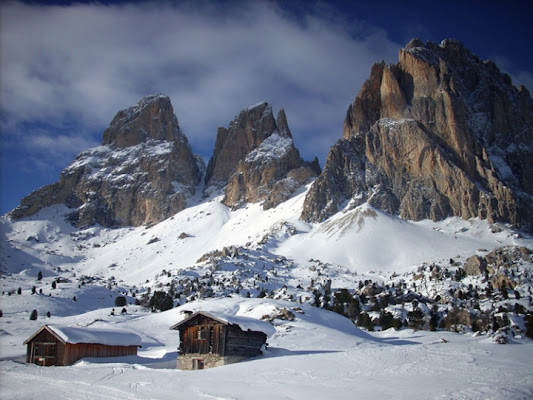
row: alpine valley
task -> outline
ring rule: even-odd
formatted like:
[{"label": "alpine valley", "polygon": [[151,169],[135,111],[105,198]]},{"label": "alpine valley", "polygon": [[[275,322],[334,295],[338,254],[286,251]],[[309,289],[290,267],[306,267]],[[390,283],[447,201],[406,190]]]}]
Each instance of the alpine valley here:
[{"label": "alpine valley", "polygon": [[[117,114],[104,132],[101,146],[83,151],[61,173],[58,182],[34,191],[0,221],[0,310],[0,399],[24,399],[50,395],[57,399],[161,398],[272,399],[277,398],[520,399],[533,398],[533,237],[533,100],[525,87],[516,88],[492,61],[483,61],[454,39],[437,44],[414,39],[400,50],[398,64],[377,63],[347,111],[343,129],[321,169],[318,160],[303,160],[294,142],[284,109],[274,114],[272,105],[264,101],[239,112],[227,127],[219,127],[213,154],[207,163],[193,151],[166,95],[150,95]],[[199,310],[267,320],[276,328],[263,355],[242,363],[201,371],[176,370],[178,333],[168,328]],[[138,334],[143,340],[137,356],[82,360],[72,366],[45,368],[26,363],[25,341],[44,324],[81,327],[118,328]]]}]

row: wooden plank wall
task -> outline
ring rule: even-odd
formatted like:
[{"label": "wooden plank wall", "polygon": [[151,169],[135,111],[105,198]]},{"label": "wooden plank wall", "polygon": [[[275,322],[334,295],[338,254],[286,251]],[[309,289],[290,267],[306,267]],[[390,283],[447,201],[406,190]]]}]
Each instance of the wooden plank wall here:
[{"label": "wooden plank wall", "polygon": [[53,335],[45,329],[44,329],[27,344],[27,353],[26,362],[31,363],[35,363],[35,357],[36,345],[38,346],[43,343],[55,343],[56,354],[55,355],[55,361],[54,365],[59,365],[57,366],[65,365],[63,361],[64,351],[64,345]]},{"label": "wooden plank wall", "polygon": [[92,357],[115,357],[133,355],[137,355],[137,346],[111,346],[99,344],[86,344],[82,343],[74,344],[67,343],[65,347],[65,353],[64,357],[65,365],[70,365],[83,358]]},{"label": "wooden plank wall", "polygon": [[180,336],[180,352],[183,354],[195,353],[202,354],[206,354],[211,353],[223,355],[224,353],[224,336],[225,326],[219,323],[204,321],[200,325],[188,326],[181,332],[184,332]]},{"label": "wooden plank wall", "polygon": [[267,338],[265,334],[261,332],[243,331],[237,326],[228,326],[227,345],[227,350],[225,355],[234,356],[239,356],[254,357],[262,354],[261,349],[262,345],[265,343]]}]

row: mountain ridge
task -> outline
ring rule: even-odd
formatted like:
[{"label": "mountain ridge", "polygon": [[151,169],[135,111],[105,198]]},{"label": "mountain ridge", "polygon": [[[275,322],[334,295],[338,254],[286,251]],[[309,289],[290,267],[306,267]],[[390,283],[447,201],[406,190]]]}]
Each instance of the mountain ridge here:
[{"label": "mountain ridge", "polygon": [[[71,398],[73,381],[85,395],[100,398],[119,397],[167,398],[170,393],[186,393],[190,397],[217,397],[287,396],[287,388],[307,399],[330,394],[333,381],[342,398],[352,398],[356,386],[363,397],[376,398],[376,393],[413,398],[436,393],[466,397],[519,398],[531,394],[530,363],[533,346],[533,238],[508,224],[487,218],[446,215],[445,203],[430,184],[438,175],[415,176],[428,162],[424,155],[433,154],[433,171],[451,173],[458,183],[468,175],[468,164],[447,148],[453,148],[411,115],[404,114],[407,95],[393,67],[376,63],[368,85],[378,91],[362,89],[358,106],[349,108],[346,126],[348,134],[333,146],[322,173],[316,161],[304,162],[298,154],[283,109],[275,119],[268,103],[262,102],[241,111],[220,133],[208,168],[191,150],[165,95],[149,96],[117,114],[106,131],[101,146],[84,151],[63,172],[58,183],[40,189],[23,201],[17,215],[0,217],[1,349],[0,365],[9,395],[33,397],[44,388],[57,397]],[[262,357],[212,371],[186,374],[175,372],[179,334],[168,328],[196,310],[222,312],[269,321],[275,331]],[[143,337],[138,356],[126,359],[85,359],[73,366],[47,369],[25,364],[26,348],[22,343],[43,324],[100,328],[120,327]],[[411,183],[423,193],[436,219],[402,220],[399,210],[424,210],[415,190],[403,209],[399,194]],[[521,184],[504,158],[498,168],[486,152],[499,182],[502,171]],[[404,164],[393,164],[404,149],[414,149]],[[305,210],[324,216],[310,221],[300,217]],[[242,145],[242,152],[224,148],[225,143]],[[252,380],[265,390],[252,390],[248,390]],[[420,375],[428,379],[420,390]]]},{"label": "mountain ridge", "polygon": [[[391,65],[377,62],[346,114],[342,138],[332,146],[322,171],[316,158],[311,162],[303,161],[293,141],[284,110],[280,110],[275,119],[270,104],[264,101],[244,109],[225,127],[219,127],[212,157],[205,167],[199,157],[194,155],[186,137],[181,130],[168,97],[161,95],[146,96],[134,106],[118,112],[104,132],[101,150],[83,151],[75,162],[63,171],[58,182],[37,190],[23,199],[20,206],[8,214],[15,219],[27,216],[48,205],[63,203],[73,210],[69,219],[77,226],[98,223],[107,227],[136,226],[160,222],[191,205],[190,197],[202,190],[206,199],[222,190],[224,194],[223,203],[231,207],[240,207],[248,203],[261,202],[265,209],[275,207],[292,196],[301,187],[315,180],[302,209],[301,218],[308,222],[324,221],[340,211],[347,202],[354,208],[366,202],[377,208],[408,220],[441,220],[451,216],[487,219],[491,222],[503,222],[525,231],[533,230],[533,101],[525,87],[515,88],[508,76],[500,72],[494,62],[481,60],[456,40],[448,39],[438,44],[413,39],[399,53],[399,63]],[[128,162],[129,169],[124,167],[124,152],[130,149],[136,162]],[[162,148],[173,142],[172,152]]]},{"label": "mountain ridge", "polygon": [[279,111],[277,119],[273,118],[272,107],[268,102],[262,102],[241,111],[227,128],[219,128],[213,155],[206,168],[200,156],[194,155],[186,137],[180,128],[169,98],[163,95],[150,95],[144,97],[135,105],[117,113],[104,133],[101,146],[81,152],[72,163],[61,172],[59,181],[36,190],[21,200],[21,204],[7,215],[16,219],[33,215],[42,208],[61,203],[74,210],[67,217],[76,226],[90,226],[96,224],[112,228],[128,226],[148,225],[161,222],[191,205],[192,197],[202,190],[206,199],[221,190],[225,191],[224,204],[234,207],[247,202],[264,202],[265,208],[275,207],[287,199],[301,186],[308,183],[321,172],[317,161],[305,162],[295,147],[284,110]]},{"label": "mountain ridge", "polygon": [[194,194],[205,168],[200,158],[194,155],[186,137],[181,130],[168,97],[160,95],[151,95],[140,100],[135,106],[119,111],[104,134],[101,146],[81,152],[71,165],[62,171],[58,182],[38,189],[21,200],[21,205],[9,213],[10,218],[18,219],[32,215],[42,208],[61,203],[72,209],[68,219],[76,226],[88,226],[96,224],[109,227],[134,226],[159,222],[186,208],[188,197]]},{"label": "mountain ridge", "polygon": [[533,101],[525,88],[515,89],[509,77],[501,73],[492,62],[483,62],[456,40],[445,40],[439,45],[414,39],[399,54],[399,63],[390,66],[380,63],[374,65],[369,78],[347,111],[342,138],[331,149],[321,175],[310,192],[301,217],[307,221],[322,221],[336,213],[343,202],[352,200],[353,207],[368,201],[376,207],[409,220],[433,219],[440,220],[455,215],[466,219],[478,217],[492,221],[508,222],[519,229],[530,230],[533,226]]}]

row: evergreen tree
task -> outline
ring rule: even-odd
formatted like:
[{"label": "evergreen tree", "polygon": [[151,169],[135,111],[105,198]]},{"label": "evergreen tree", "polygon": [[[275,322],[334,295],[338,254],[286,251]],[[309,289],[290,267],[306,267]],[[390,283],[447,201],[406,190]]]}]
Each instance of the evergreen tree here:
[{"label": "evergreen tree", "polygon": [[339,304],[343,304],[348,303],[352,300],[352,296],[351,295],[347,289],[341,289],[334,294],[335,303]]},{"label": "evergreen tree", "polygon": [[514,312],[516,315],[520,314],[524,314],[526,311],[525,307],[518,303],[515,303],[514,306]]},{"label": "evergreen tree", "polygon": [[505,284],[503,284],[500,291],[501,291],[502,296],[504,299],[508,299],[509,298],[508,293],[508,292],[507,288]]},{"label": "evergreen tree", "polygon": [[173,308],[173,301],[172,296],[162,291],[156,291],[153,295],[148,304],[148,307],[152,309],[153,311],[157,310],[161,311],[165,311]]},{"label": "evergreen tree", "polygon": [[41,271],[39,271],[37,276],[37,280],[40,281],[42,280],[43,276]]},{"label": "evergreen tree", "polygon": [[361,313],[357,321],[357,326],[363,327],[369,331],[373,331],[373,324],[372,320],[369,315],[365,312],[364,312],[362,313]]},{"label": "evergreen tree", "polygon": [[22,290],[20,286],[17,291],[17,294],[20,295],[22,294]]},{"label": "evergreen tree", "polygon": [[361,311],[361,307],[358,299],[352,298],[348,305],[347,310],[347,316],[354,321],[358,318]]},{"label": "evergreen tree", "polygon": [[54,280],[51,285],[52,289],[56,289],[57,287],[56,281]]},{"label": "evergreen tree", "polygon": [[314,289],[313,292],[314,297],[314,301],[313,305],[316,307],[320,307],[320,301],[321,293],[316,289]]},{"label": "evergreen tree", "polygon": [[382,328],[382,330],[386,330],[392,327],[393,327],[393,320],[394,320],[393,316],[390,312],[383,310],[381,310],[379,316],[379,322]]},{"label": "evergreen tree", "polygon": [[120,307],[122,307],[126,305],[127,303],[127,301],[125,297],[123,296],[117,296],[115,299],[115,306]]},{"label": "evergreen tree", "polygon": [[34,309],[31,314],[30,316],[30,320],[37,320],[38,316],[38,314],[37,310]]},{"label": "evergreen tree", "polygon": [[435,305],[430,312],[430,316],[429,327],[430,331],[436,331],[438,327],[439,320],[438,311],[437,307]]},{"label": "evergreen tree", "polygon": [[531,314],[526,315],[525,320],[526,332],[526,336],[527,336],[532,339],[533,339],[533,314],[529,313]]},{"label": "evergreen tree", "polygon": [[423,329],[424,319],[424,315],[422,311],[418,307],[413,309],[413,311],[408,312],[407,317],[408,315],[408,326],[411,328],[416,330]]}]

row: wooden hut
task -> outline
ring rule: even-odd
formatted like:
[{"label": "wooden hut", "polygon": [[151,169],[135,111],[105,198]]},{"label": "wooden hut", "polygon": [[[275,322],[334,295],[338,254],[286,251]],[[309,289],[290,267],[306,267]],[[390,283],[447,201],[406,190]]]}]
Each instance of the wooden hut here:
[{"label": "wooden hut", "polygon": [[178,350],[177,368],[184,370],[191,370],[209,368],[239,362],[245,359],[261,355],[268,336],[272,335],[276,331],[270,323],[251,318],[209,313],[200,311],[190,315],[182,321],[174,325],[169,329],[178,330],[180,342]]},{"label": "wooden hut", "polygon": [[85,357],[114,357],[136,355],[138,347],[141,347],[141,339],[138,335],[125,331],[51,326],[45,325],[23,343],[27,345],[26,362],[44,366],[65,366],[70,365]]}]

